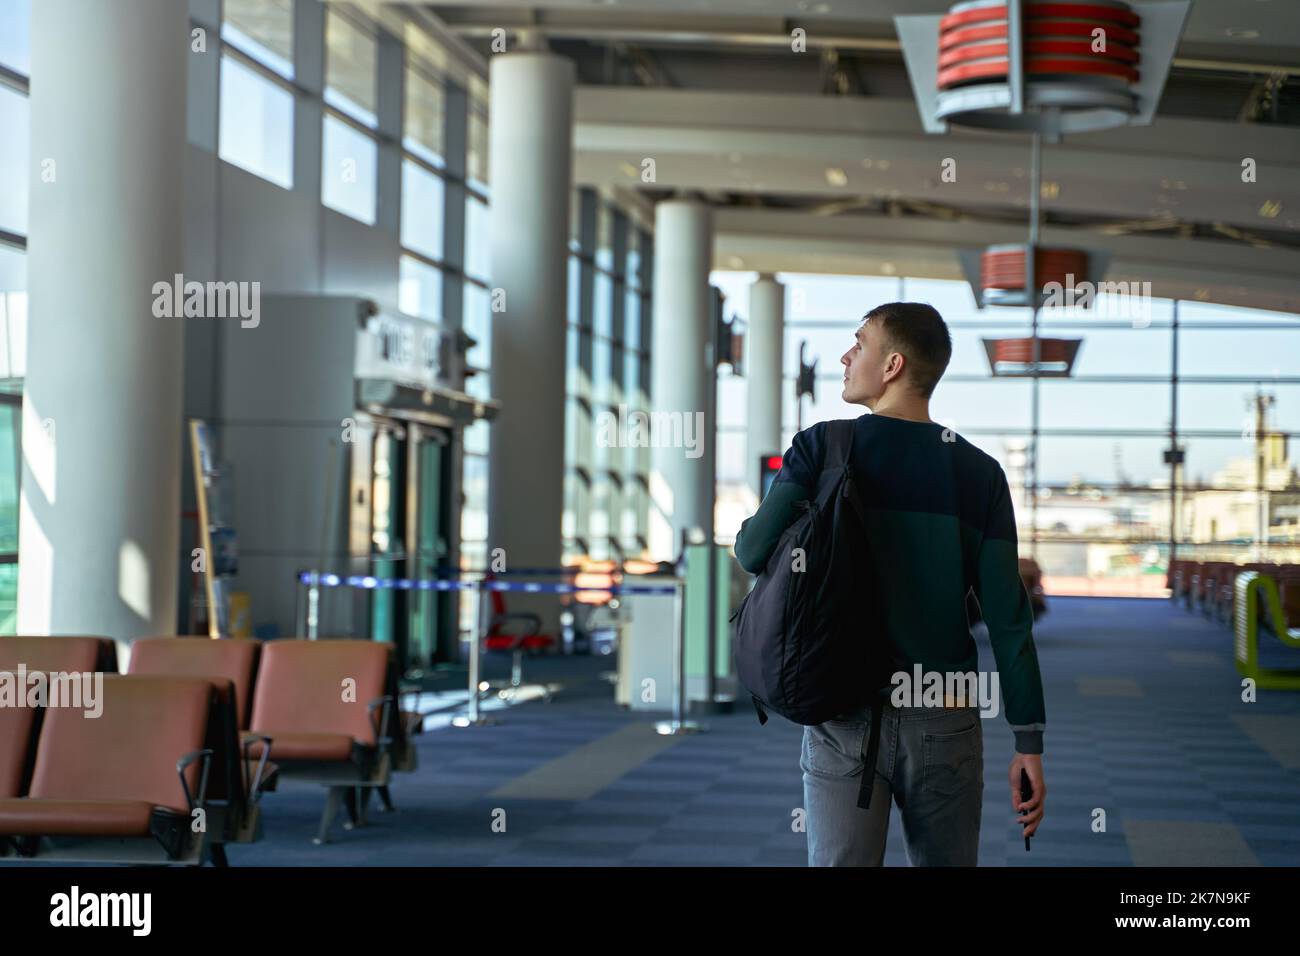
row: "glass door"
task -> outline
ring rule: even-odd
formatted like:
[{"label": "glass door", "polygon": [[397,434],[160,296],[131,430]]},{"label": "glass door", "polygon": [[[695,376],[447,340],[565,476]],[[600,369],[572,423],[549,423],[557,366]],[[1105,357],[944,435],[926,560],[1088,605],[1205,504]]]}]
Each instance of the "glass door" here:
[{"label": "glass door", "polygon": [[[372,450],[370,482],[370,574],[378,578],[394,578],[404,573],[404,551],[401,525],[403,497],[403,489],[400,481],[403,435],[398,425],[376,420]],[[391,588],[375,588],[370,593],[370,635],[372,640],[392,642],[396,640],[395,626],[397,619],[397,592]]]},{"label": "glass door", "polygon": [[[407,429],[406,546],[411,577],[420,580],[445,577],[448,554],[448,544],[444,529],[445,502],[444,461],[449,440],[446,431],[413,424]],[[447,600],[444,592],[416,589],[408,591],[407,630],[404,658],[408,675],[416,678],[431,666],[438,647],[438,631],[441,612]]]}]

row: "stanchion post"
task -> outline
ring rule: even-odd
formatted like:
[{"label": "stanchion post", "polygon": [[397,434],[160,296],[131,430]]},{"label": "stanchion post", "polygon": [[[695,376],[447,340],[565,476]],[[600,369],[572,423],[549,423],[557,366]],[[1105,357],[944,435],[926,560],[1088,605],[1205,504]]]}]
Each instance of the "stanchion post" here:
[{"label": "stanchion post", "polygon": [[294,638],[300,638],[304,637],[305,623],[305,605],[303,591],[304,585],[300,571],[295,576],[295,615]]},{"label": "stanchion post", "polygon": [[320,597],[319,572],[313,569],[310,573],[310,582],[308,591],[307,612],[307,639],[312,640],[318,639]]},{"label": "stanchion post", "polygon": [[478,612],[478,627],[472,637],[469,655],[468,670],[468,684],[469,698],[467,715],[452,718],[452,726],[461,728],[497,724],[497,719],[482,716],[479,706],[480,658],[482,640],[487,631],[488,619],[487,615],[488,601],[486,578],[481,578],[478,584],[479,601]]},{"label": "stanchion post", "polygon": [[654,728],[659,735],[682,735],[700,733],[708,730],[704,724],[686,719],[687,695],[686,644],[687,603],[686,598],[686,587],[688,562],[686,547],[686,535],[684,531],[682,544],[681,559],[678,566],[678,578],[674,594],[675,607],[674,620],[673,673],[674,691],[672,720],[657,722]]}]

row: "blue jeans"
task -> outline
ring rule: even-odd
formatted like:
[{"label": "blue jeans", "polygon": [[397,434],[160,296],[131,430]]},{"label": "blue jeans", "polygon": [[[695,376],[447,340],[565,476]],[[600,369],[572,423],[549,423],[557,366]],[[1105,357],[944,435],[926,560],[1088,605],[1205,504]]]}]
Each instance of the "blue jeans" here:
[{"label": "blue jeans", "polygon": [[858,808],[857,801],[871,716],[869,709],[803,729],[802,760],[809,866],[879,866],[883,863],[892,797],[901,811],[908,861],[914,866],[976,866],[983,793],[983,741],[979,708],[895,708],[886,702],[883,709],[879,749],[869,810]]}]

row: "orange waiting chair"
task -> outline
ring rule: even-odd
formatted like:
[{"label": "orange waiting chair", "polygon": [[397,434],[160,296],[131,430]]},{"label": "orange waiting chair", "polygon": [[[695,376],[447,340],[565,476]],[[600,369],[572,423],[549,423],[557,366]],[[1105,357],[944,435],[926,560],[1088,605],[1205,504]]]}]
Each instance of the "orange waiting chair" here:
[{"label": "orange waiting chair", "polygon": [[255,843],[261,836],[260,798],[277,771],[267,760],[272,746],[270,738],[258,738],[264,743],[258,761],[251,760],[250,751],[257,739],[246,737],[241,760],[239,735],[247,729],[260,642],[253,640],[162,637],[137,640],[132,645],[128,673],[136,675],[205,677],[211,680],[218,694],[218,706],[214,710],[208,741],[216,756],[209,798],[209,828],[212,860],[219,865],[226,865],[225,843]]},{"label": "orange waiting chair", "polygon": [[[29,672],[64,673],[86,673],[101,670],[110,659],[115,662],[115,645],[107,638],[79,636],[75,637],[0,637],[0,671],[16,675],[22,667]],[[31,778],[35,756],[35,746],[43,710],[38,707],[15,706],[0,708],[0,798],[15,798],[25,792]]]},{"label": "orange waiting chair", "polygon": [[30,784],[25,795],[0,798],[0,857],[88,862],[177,863],[200,864],[206,849],[204,828],[192,826],[206,811],[206,789],[212,751],[204,747],[215,695],[210,681],[187,678],[155,678],[104,675],[97,717],[71,707],[53,706],[44,709]]},{"label": "orange waiting chair", "polygon": [[358,795],[390,785],[393,723],[396,718],[395,698],[390,694],[391,645],[362,640],[327,639],[315,640],[283,639],[264,643],[254,689],[247,752],[253,760],[261,756],[270,737],[280,778],[315,782],[327,787],[327,798],[315,844],[328,842],[331,825],[345,799],[354,823],[364,822],[364,802]]}]

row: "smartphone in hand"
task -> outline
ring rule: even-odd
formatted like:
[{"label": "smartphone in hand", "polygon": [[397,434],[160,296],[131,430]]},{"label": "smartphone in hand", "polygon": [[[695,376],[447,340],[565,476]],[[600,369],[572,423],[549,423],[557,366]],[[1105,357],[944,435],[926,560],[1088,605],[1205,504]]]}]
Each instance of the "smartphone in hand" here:
[{"label": "smartphone in hand", "polygon": [[[1022,768],[1020,780],[1020,793],[1021,801],[1025,802],[1031,799],[1033,795],[1033,790],[1027,772]],[[1026,835],[1024,839],[1026,852],[1030,850],[1030,843],[1031,837]],[[1027,815],[1028,810],[1020,810],[1021,815]]]}]

